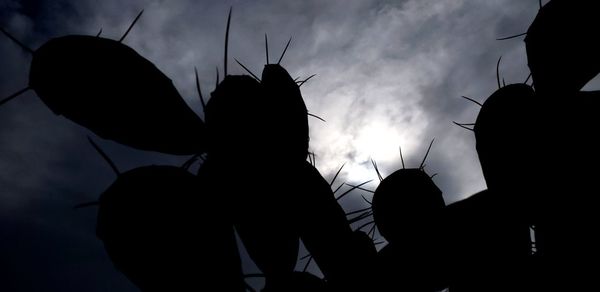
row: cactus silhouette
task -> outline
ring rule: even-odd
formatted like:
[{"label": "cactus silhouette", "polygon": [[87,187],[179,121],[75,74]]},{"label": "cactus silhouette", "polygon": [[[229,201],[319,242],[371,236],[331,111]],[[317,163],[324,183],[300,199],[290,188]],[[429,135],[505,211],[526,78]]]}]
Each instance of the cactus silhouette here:
[{"label": "cactus silhouette", "polygon": [[395,291],[399,290],[422,291],[439,291],[447,286],[443,271],[440,267],[444,264],[442,247],[446,243],[442,240],[441,231],[440,216],[445,204],[441,191],[435,184],[430,176],[424,170],[425,162],[433,143],[433,139],[419,168],[405,168],[401,149],[400,154],[403,167],[382,179],[374,193],[372,202],[373,216],[377,227],[381,235],[388,241],[387,245],[380,250],[377,256],[377,275],[378,291]]},{"label": "cactus silhouette", "polygon": [[[552,152],[547,145],[568,154],[560,164],[567,169],[584,169],[599,162],[598,150],[600,146],[595,139],[588,139],[600,128],[600,124],[595,111],[600,105],[600,91],[579,91],[600,72],[600,60],[598,56],[598,43],[593,40],[598,31],[597,13],[600,9],[598,1],[582,0],[574,1],[552,0],[542,8],[530,26],[525,39],[528,61],[538,99],[545,101],[539,103],[536,118],[543,126],[539,132],[540,142],[536,155],[541,157],[535,161],[539,167],[542,195],[535,206],[535,235],[538,260],[538,278],[544,278],[541,289],[552,288],[582,290],[596,283],[595,275],[599,270],[594,263],[600,260],[598,230],[600,219],[596,210],[598,199],[594,195],[596,171],[564,172],[553,170],[556,166],[548,157]],[[567,121],[576,127],[570,127],[562,122]],[[561,139],[556,139],[558,133],[563,133]]]},{"label": "cactus silhouette", "polygon": [[549,94],[548,98],[554,97],[557,92],[566,93],[572,93],[579,90],[600,72],[600,58],[597,53],[600,48],[599,43],[593,40],[593,36],[597,34],[598,24],[597,14],[600,9],[600,2],[591,0],[552,0],[542,7],[527,31],[525,39],[528,63],[531,71],[536,92],[542,94]]},{"label": "cactus silhouette", "polygon": [[[118,41],[94,36],[71,35],[55,38],[50,40],[34,51],[22,45],[32,56],[28,87],[0,101],[0,105],[30,89],[34,90],[43,102],[55,113],[91,130],[99,136],[139,149],[157,151],[172,154],[194,154],[206,151],[205,138],[205,126],[201,119],[189,108],[172,83],[156,66],[122,42],[127,34]],[[18,40],[2,30],[7,35],[19,44]]]},{"label": "cactus silhouette", "polygon": [[115,266],[143,291],[162,291],[201,290],[208,285],[219,288],[224,291],[244,291],[240,259],[236,243],[232,223],[217,209],[204,207],[209,206],[218,206],[217,198],[203,195],[200,179],[182,168],[171,166],[144,166],[120,173],[113,162],[94,143],[94,146],[108,162],[117,174],[117,179],[100,197],[98,201],[97,237],[103,242],[107,253]]},{"label": "cactus silhouette", "polygon": [[[496,66],[498,89],[482,103],[466,97],[481,107],[475,123],[457,124],[474,132],[478,155],[487,189],[446,207],[442,193],[424,169],[431,145],[418,169],[404,167],[384,178],[372,161],[381,181],[368,208],[345,213],[338,201],[350,191],[336,197],[331,188],[342,167],[329,184],[314,165],[315,157],[309,155],[309,115],[308,110],[299,87],[315,75],[300,81],[293,79],[281,63],[292,40],[288,41],[276,62],[271,62],[265,34],[266,63],[261,74],[255,74],[235,60],[250,75],[230,75],[228,69],[228,47],[231,18],[230,8],[225,33],[223,76],[205,104],[196,70],[196,84],[205,115],[205,122],[188,107],[171,80],[151,62],[122,42],[143,13],[139,14],[118,41],[99,36],[69,35],[50,39],[35,51],[1,27],[0,31],[32,56],[28,86],[0,101],[0,106],[32,89],[49,109],[104,138],[138,149],[177,155],[193,155],[183,166],[149,165],[122,172],[92,140],[92,144],[118,176],[97,201],[78,206],[98,206],[96,232],[114,266],[143,291],[187,291],[212,289],[220,291],[254,291],[244,280],[235,232],[266,280],[262,291],[436,291],[449,287],[451,291],[550,290],[583,290],[595,285],[600,257],[598,201],[594,192],[597,172],[585,170],[599,162],[599,143],[593,138],[599,128],[600,91],[581,91],[600,71],[599,45],[594,39],[598,29],[599,2],[591,0],[552,0],[542,7],[525,34],[525,47],[533,84],[504,84],[499,75],[500,58]],[[306,267],[314,260],[323,274],[322,279],[305,271],[295,271],[300,239],[310,254]],[[373,240],[377,230],[389,243],[377,252]],[[188,170],[196,160],[202,160],[197,173],[192,175]],[[557,163],[557,149],[566,153]],[[363,225],[353,232],[351,225],[359,222]]]},{"label": "cactus silhouette", "polygon": [[535,123],[530,119],[535,99],[534,91],[530,86],[523,84],[511,84],[497,89],[482,105],[473,129],[475,134],[476,148],[488,189],[475,194],[468,198],[449,205],[445,211],[445,221],[451,259],[451,263],[465,268],[453,271],[450,289],[458,291],[473,291],[483,289],[512,289],[528,287],[526,273],[530,263],[531,247],[529,230],[530,220],[529,213],[538,191],[534,173],[527,168],[514,166],[506,161],[524,161],[531,157],[536,144]]},{"label": "cactus silhouette", "polygon": [[[330,283],[342,287],[346,279],[352,279],[358,269],[350,269],[351,265],[341,265],[345,261],[361,251],[353,243],[353,234],[343,210],[337,202],[328,184],[316,169],[306,161],[308,153],[308,113],[299,89],[301,84],[296,83],[280,63],[289,45],[289,40],[277,64],[269,64],[268,58],[260,80],[255,74],[234,76],[225,74],[224,80],[219,83],[206,105],[206,123],[209,135],[208,159],[202,171],[209,173],[213,182],[211,190],[215,195],[229,198],[227,208],[233,219],[235,227],[251,257],[265,275],[265,291],[288,291],[297,258],[299,242],[301,238]],[[265,179],[268,173],[269,186],[258,191],[248,191],[247,187]],[[232,168],[244,174],[236,178],[236,185],[230,184]],[[227,41],[231,10],[226,30],[225,53],[225,65],[227,62]],[[230,185],[224,190],[223,185]]]}]

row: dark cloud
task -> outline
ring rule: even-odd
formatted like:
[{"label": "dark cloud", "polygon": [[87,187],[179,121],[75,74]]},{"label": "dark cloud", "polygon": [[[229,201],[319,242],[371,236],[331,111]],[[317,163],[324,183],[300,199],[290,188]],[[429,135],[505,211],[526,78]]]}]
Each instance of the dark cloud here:
[{"label": "dark cloud", "polygon": [[[198,68],[206,95],[214,88],[216,67],[223,71],[223,41],[227,9],[234,6],[229,53],[260,75],[264,61],[264,32],[269,34],[271,62],[278,57],[289,37],[294,36],[283,63],[293,77],[318,75],[301,88],[309,110],[325,119],[327,124],[311,118],[311,149],[316,153],[318,167],[329,180],[343,162],[347,164],[339,179],[358,183],[376,177],[368,159],[375,158],[385,176],[401,166],[397,146],[402,146],[407,166],[418,166],[431,139],[435,137],[436,142],[427,161],[427,172],[440,174],[435,178],[449,203],[485,188],[474,147],[473,134],[452,125],[451,121],[471,122],[476,118],[477,107],[459,98],[464,94],[482,101],[496,89],[495,64],[502,55],[501,72],[507,83],[524,81],[528,73],[522,40],[495,41],[500,37],[524,32],[537,11],[537,1],[502,0],[490,1],[357,1],[142,1],[67,1],[21,1],[3,0],[0,4],[0,25],[35,49],[49,38],[67,34],[95,34],[102,28],[104,37],[119,38],[139,11],[145,9],[144,15],[125,41],[169,76],[194,110],[202,116],[199,102],[195,94],[193,68]],[[115,179],[110,170],[87,143],[85,136],[91,133],[49,111],[31,91],[0,108],[0,266],[2,291],[136,291],[110,264],[94,234],[95,209],[72,211],[73,204],[95,199]],[[0,37],[0,95],[7,95],[26,86],[30,57],[7,39]],[[185,158],[143,152],[97,139],[123,170],[151,163],[181,163]],[[357,193],[341,203],[350,210],[364,203]],[[230,73],[242,74],[243,70],[230,59]]]}]

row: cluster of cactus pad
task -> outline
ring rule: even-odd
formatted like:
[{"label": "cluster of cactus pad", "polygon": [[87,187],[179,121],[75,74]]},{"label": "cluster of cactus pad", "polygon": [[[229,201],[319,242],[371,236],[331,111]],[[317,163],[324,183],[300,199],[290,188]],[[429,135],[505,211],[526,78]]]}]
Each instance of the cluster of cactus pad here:
[{"label": "cluster of cactus pad", "polygon": [[[589,0],[553,0],[543,6],[524,36],[533,85],[526,82],[501,86],[483,104],[467,97],[481,107],[475,124],[457,124],[474,132],[477,150],[488,189],[446,207],[442,193],[424,169],[428,152],[418,168],[405,168],[401,151],[402,168],[384,178],[372,161],[381,181],[375,192],[362,187],[366,182],[337,197],[331,187],[342,169],[328,183],[317,170],[309,150],[308,112],[299,87],[307,80],[295,81],[281,64],[290,41],[276,63],[270,63],[265,35],[267,61],[260,78],[238,62],[250,75],[227,75],[227,54],[231,9],[228,16],[225,40],[224,76],[205,103],[196,73],[197,90],[204,109],[204,121],[190,109],[169,78],[152,63],[122,42],[141,15],[141,12],[118,41],[96,36],[71,35],[53,38],[34,51],[4,30],[0,30],[32,56],[28,87],[0,101],[0,105],[31,89],[52,111],[94,132],[97,136],[141,150],[193,156],[184,166],[150,165],[122,172],[91,138],[92,145],[112,168],[118,178],[95,202],[85,204],[99,207],[96,232],[113,264],[143,291],[194,291],[218,287],[219,291],[254,291],[245,279],[257,276],[266,278],[263,291],[437,291],[450,287],[451,291],[510,290],[545,290],[556,285],[593,283],[594,279],[577,261],[587,258],[591,266],[598,258],[597,223],[592,174],[565,174],[552,168],[552,142],[573,153],[573,159],[565,159],[571,169],[583,169],[585,159],[598,163],[597,144],[586,137],[599,127],[593,113],[600,101],[599,93],[580,91],[599,72],[598,43],[590,39],[598,30],[599,3]],[[346,213],[337,201],[354,189],[374,193],[369,207]],[[306,268],[314,258],[324,278],[296,269],[300,239],[310,254]],[[262,275],[243,275],[236,232]],[[375,227],[388,244],[376,251]],[[537,167],[537,172],[513,166],[522,160]],[[202,160],[197,173],[190,173],[190,164]],[[350,226],[369,218],[374,218],[354,230]],[[465,269],[444,269],[449,265],[464,265]],[[566,135],[556,142],[556,132]],[[535,229],[533,241],[529,229]],[[371,226],[367,233],[360,229]]]}]

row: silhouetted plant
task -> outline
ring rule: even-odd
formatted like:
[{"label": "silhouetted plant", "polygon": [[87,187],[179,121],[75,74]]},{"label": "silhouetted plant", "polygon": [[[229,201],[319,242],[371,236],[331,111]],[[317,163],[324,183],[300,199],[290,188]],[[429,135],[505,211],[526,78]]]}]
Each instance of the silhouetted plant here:
[{"label": "silhouetted plant", "polygon": [[557,93],[573,93],[579,90],[600,72],[600,58],[597,53],[600,49],[599,43],[595,41],[593,36],[598,33],[599,22],[597,15],[600,10],[600,2],[592,0],[552,0],[542,7],[527,31],[525,39],[527,54],[528,64],[531,71],[536,92],[545,95],[549,98],[555,97]]},{"label": "silhouetted plant", "polygon": [[[496,65],[498,89],[484,103],[465,97],[481,107],[475,123],[454,123],[475,133],[476,148],[488,189],[446,207],[442,193],[424,169],[431,143],[419,168],[406,169],[400,152],[403,167],[384,179],[375,161],[371,161],[381,182],[375,192],[362,188],[369,180],[337,195],[344,184],[331,190],[342,166],[329,184],[315,167],[315,156],[309,152],[308,115],[324,120],[308,112],[299,88],[315,75],[302,80],[294,79],[280,63],[290,44],[290,38],[276,64],[270,63],[268,42],[265,34],[266,63],[260,78],[236,60],[249,75],[228,75],[228,49],[231,8],[228,15],[224,51],[224,78],[220,82],[217,68],[216,87],[207,103],[202,94],[196,69],[196,88],[205,113],[206,124],[189,108],[172,83],[156,66],[122,42],[143,12],[139,14],[118,41],[95,36],[70,35],[49,40],[35,51],[1,28],[4,34],[32,56],[28,87],[0,100],[1,105],[32,89],[53,112],[93,131],[100,137],[139,149],[193,156],[181,166],[144,166],[122,173],[95,143],[91,142],[117,175],[117,179],[96,201],[78,206],[99,206],[96,233],[116,267],[143,291],[181,291],[216,287],[220,291],[254,290],[243,279],[234,228],[265,279],[265,291],[350,291],[387,290],[434,291],[449,286],[454,291],[553,289],[552,283],[591,286],[596,280],[578,260],[593,264],[600,258],[598,246],[593,174],[556,172],[551,159],[554,141],[567,137],[557,144],[568,151],[567,169],[579,170],[600,160],[596,155],[598,143],[590,138],[598,129],[597,111],[600,92],[579,92],[600,70],[599,46],[595,40],[600,2],[591,0],[553,0],[543,6],[526,33],[500,39],[524,36],[531,73],[524,84],[507,84],[500,76],[500,57]],[[355,189],[375,193],[368,207],[345,213],[338,202]],[[303,272],[295,271],[300,238],[310,253]],[[323,273],[324,280],[305,272],[313,258]],[[536,225],[537,258],[532,257],[529,226]],[[373,242],[377,230],[389,243],[377,253]],[[197,176],[187,171],[196,160],[202,160]],[[547,277],[537,287],[534,277]],[[440,267],[452,266],[447,276]],[[571,267],[579,276],[569,276]],[[361,225],[353,232],[351,224]],[[526,85],[531,77],[535,86]],[[551,194],[559,190],[564,196]]]},{"label": "silhouetted plant", "polygon": [[117,179],[100,197],[97,203],[99,206],[96,232],[99,239],[103,241],[105,249],[115,266],[143,291],[173,291],[202,290],[206,287],[218,287],[222,291],[244,291],[240,259],[232,225],[226,216],[220,210],[209,207],[219,205],[217,198],[204,195],[201,187],[203,182],[183,168],[171,166],[148,166],[136,168],[123,173],[119,172],[115,165],[99,147],[93,144],[111,166],[117,175]]},{"label": "silhouetted plant", "polygon": [[536,161],[535,150],[539,144],[534,109],[536,97],[532,88],[525,84],[511,84],[501,87],[482,103],[477,102],[481,107],[472,131],[475,135],[477,152],[488,189],[475,194],[468,198],[450,205],[446,209],[444,219],[447,242],[451,264],[465,268],[452,270],[450,289],[454,291],[472,291],[486,289],[526,289],[531,281],[527,275],[531,262],[531,247],[529,227],[532,223],[531,212],[536,201],[540,196],[535,173],[526,167],[516,167],[508,161],[531,161],[534,165]]},{"label": "silhouetted plant", "polygon": [[378,291],[396,291],[400,290],[415,291],[438,291],[446,287],[445,271],[441,268],[445,265],[444,254],[444,248],[445,242],[441,234],[441,216],[445,203],[441,191],[435,184],[430,176],[424,170],[426,160],[433,143],[433,139],[422,161],[418,168],[405,168],[403,156],[400,148],[400,156],[402,163],[402,168],[383,178],[375,162],[373,164],[381,181],[374,193],[372,202],[373,218],[380,233],[389,243],[379,251],[377,256],[376,275]]},{"label": "silhouetted plant", "polygon": [[171,80],[150,62],[122,42],[141,14],[141,11],[126,33],[117,41],[96,36],[72,35],[51,39],[34,52],[3,30],[2,31],[32,55],[28,87],[0,101],[0,105],[32,88],[41,99],[55,114],[64,116],[74,122],[91,130],[102,138],[109,139],[139,149],[156,151],[173,154],[194,154],[206,151],[205,126],[201,119],[190,109],[174,87]]}]

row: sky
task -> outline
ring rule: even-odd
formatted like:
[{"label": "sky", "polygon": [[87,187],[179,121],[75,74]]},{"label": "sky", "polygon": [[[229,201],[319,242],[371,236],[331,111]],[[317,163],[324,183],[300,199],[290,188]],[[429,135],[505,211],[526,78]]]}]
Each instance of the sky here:
[{"label": "sky", "polygon": [[[0,25],[34,50],[51,38],[71,34],[95,35],[102,28],[102,37],[119,39],[140,10],[145,9],[143,15],[124,42],[152,62],[170,78],[191,108],[202,117],[201,105],[195,93],[194,66],[198,69],[202,88],[207,92],[214,90],[216,66],[223,70],[223,42],[228,8],[233,7],[229,53],[259,75],[265,62],[264,33],[268,34],[271,63],[276,59],[291,36],[292,40],[282,64],[295,79],[317,74],[300,89],[310,112],[326,120],[310,119],[310,149],[316,154],[316,166],[329,181],[341,165],[347,163],[337,182],[359,183],[374,178],[367,188],[376,189],[377,177],[370,160],[376,160],[383,177],[402,167],[398,150],[401,146],[407,167],[418,167],[431,140],[436,138],[424,169],[430,174],[439,173],[433,180],[443,192],[446,203],[452,203],[486,188],[476,154],[473,133],[453,125],[452,121],[472,123],[479,109],[475,104],[462,99],[462,94],[483,102],[497,88],[496,63],[502,55],[499,71],[506,84],[524,82],[529,73],[522,38],[500,41],[495,39],[525,32],[538,10],[538,0],[415,0],[393,1],[340,0],[330,1],[243,1],[139,0],[129,1],[105,0],[101,1],[85,0],[24,1],[0,0]],[[116,179],[112,171],[87,142],[86,136],[94,134],[63,117],[55,116],[32,91],[0,107],[0,291],[138,291],[111,264],[95,234],[96,209],[73,210],[73,205],[94,200]],[[31,56],[5,37],[0,36],[0,98],[27,86]],[[141,151],[95,137],[98,142],[122,170],[153,164],[179,165],[188,158]],[[358,192],[340,202],[349,211],[363,206]],[[244,74],[243,69],[229,59],[229,74]],[[244,266],[250,271],[251,263]]]}]

